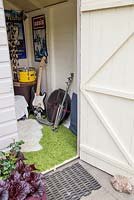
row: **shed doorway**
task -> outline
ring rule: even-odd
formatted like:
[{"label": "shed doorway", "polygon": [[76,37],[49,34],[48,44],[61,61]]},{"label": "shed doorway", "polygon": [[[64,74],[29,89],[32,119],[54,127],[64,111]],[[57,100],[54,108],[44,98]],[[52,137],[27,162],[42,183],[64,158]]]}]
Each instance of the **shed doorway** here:
[{"label": "shed doorway", "polygon": [[[64,90],[67,88],[65,83],[70,73],[74,73],[73,81],[70,87],[69,95],[72,100],[73,93],[77,95],[77,29],[77,0],[72,0],[64,1],[66,0],[56,1],[52,0],[48,2],[49,1],[27,1],[27,4],[19,1],[11,0],[13,1],[4,0],[4,5],[5,13],[10,12],[14,15],[19,12],[23,12],[23,21],[24,35],[22,36],[25,42],[23,40],[22,56],[18,60],[18,64],[17,68],[20,69],[24,68],[25,69],[29,67],[34,67],[38,77],[39,73],[39,69],[40,63],[37,59],[35,53],[34,35],[33,24],[33,20],[39,17],[45,17],[45,21],[46,27],[45,32],[46,36],[47,56],[47,63],[43,69],[41,76],[42,76],[40,88],[42,95],[45,91],[47,94],[47,100],[52,92],[60,88]],[[44,137],[41,141],[41,145],[43,146],[43,141],[47,143],[43,148],[49,147],[50,149],[45,151],[49,153],[46,161],[44,156],[45,152],[29,152],[25,154],[29,161],[35,164],[42,161],[40,170],[43,171],[47,170],[77,157],[77,136],[69,130],[70,122],[70,117],[65,123],[60,126],[58,133],[51,133],[53,132],[51,127],[45,126],[43,124],[43,133]],[[13,80],[13,83],[15,96],[18,95],[24,96],[29,107],[31,103],[30,99],[31,91],[31,86],[34,86],[37,90],[37,83],[33,80],[28,83],[25,80],[24,82]],[[28,113],[28,119],[33,120],[34,116]],[[19,121],[18,123],[25,123],[25,119],[23,122]],[[54,144],[50,141],[54,139]],[[10,27],[7,26],[7,32]],[[14,75],[12,72],[12,76],[14,80]],[[52,163],[47,165],[45,166],[46,163]],[[56,159],[55,164],[53,161]],[[44,170],[42,167],[44,164]],[[10,22],[8,25],[11,26]],[[58,158],[54,157],[58,156]],[[11,53],[10,58],[11,60]],[[13,67],[12,70],[13,73]],[[37,166],[38,169],[38,163]]]}]

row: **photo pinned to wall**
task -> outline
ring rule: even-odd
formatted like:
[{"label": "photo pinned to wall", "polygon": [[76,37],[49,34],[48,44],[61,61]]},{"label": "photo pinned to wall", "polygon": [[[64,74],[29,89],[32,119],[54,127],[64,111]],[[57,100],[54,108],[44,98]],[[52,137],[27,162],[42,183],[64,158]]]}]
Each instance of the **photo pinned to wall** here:
[{"label": "photo pinned to wall", "polygon": [[45,56],[47,57],[48,55],[47,49],[46,36],[46,24],[45,17],[44,15],[40,15],[40,16],[33,17],[32,20],[33,37],[34,53],[34,58],[36,62],[40,62],[42,57]]}]

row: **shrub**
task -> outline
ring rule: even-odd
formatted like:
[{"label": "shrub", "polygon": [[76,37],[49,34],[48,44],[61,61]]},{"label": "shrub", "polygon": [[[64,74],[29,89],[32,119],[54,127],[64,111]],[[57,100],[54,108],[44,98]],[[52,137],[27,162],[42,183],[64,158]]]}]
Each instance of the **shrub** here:
[{"label": "shrub", "polygon": [[25,158],[22,152],[21,151],[21,145],[23,144],[23,140],[18,142],[13,142],[10,146],[10,151],[8,152],[0,152],[0,199],[5,200],[24,200],[29,197],[42,197],[45,192],[45,182],[44,177],[42,174],[38,173],[35,172],[36,169],[34,165],[31,165],[25,164]]}]

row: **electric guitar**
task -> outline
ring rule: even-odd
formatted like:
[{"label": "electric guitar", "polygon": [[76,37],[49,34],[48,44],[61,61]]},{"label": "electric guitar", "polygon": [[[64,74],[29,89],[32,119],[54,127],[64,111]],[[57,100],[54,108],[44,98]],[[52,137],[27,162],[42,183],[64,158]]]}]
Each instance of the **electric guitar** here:
[{"label": "electric guitar", "polygon": [[46,58],[47,57],[43,56],[40,63],[39,68],[38,78],[37,81],[37,86],[36,91],[32,104],[35,109],[42,109],[44,111],[45,109],[44,100],[46,96],[46,93],[44,93],[41,97],[40,93],[41,83],[42,75],[43,67],[47,66],[46,65]]}]

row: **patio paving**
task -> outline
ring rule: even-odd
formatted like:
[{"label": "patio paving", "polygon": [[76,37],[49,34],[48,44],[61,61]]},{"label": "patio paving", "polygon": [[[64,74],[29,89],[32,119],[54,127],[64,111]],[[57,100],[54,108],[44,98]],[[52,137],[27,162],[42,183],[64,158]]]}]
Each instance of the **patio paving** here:
[{"label": "patio paving", "polygon": [[62,169],[75,163],[78,162],[96,179],[101,185],[102,186],[101,189],[94,191],[88,196],[80,198],[82,199],[80,200],[134,200],[134,193],[132,194],[118,193],[120,192],[115,191],[111,185],[110,181],[111,179],[111,175],[108,174],[86,163],[78,159],[70,163],[65,165],[66,166],[61,167],[58,169],[56,170],[62,170]]},{"label": "patio paving", "polygon": [[92,175],[93,175],[96,180],[101,184],[102,188],[96,191],[93,191],[92,194],[86,197],[84,197],[80,200],[134,200],[134,193],[132,194],[118,193],[120,192],[115,191],[111,185],[110,181],[111,179],[111,175],[108,174],[88,164],[82,161],[79,161],[82,166]]}]

